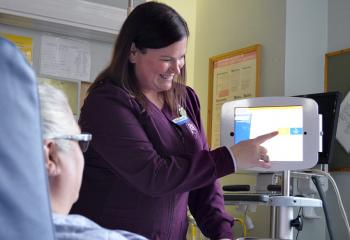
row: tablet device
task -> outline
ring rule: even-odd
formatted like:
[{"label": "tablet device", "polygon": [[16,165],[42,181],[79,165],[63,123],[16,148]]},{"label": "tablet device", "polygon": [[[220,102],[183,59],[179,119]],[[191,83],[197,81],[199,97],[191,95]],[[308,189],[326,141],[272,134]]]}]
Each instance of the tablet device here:
[{"label": "tablet device", "polygon": [[313,99],[309,99],[296,97],[260,97],[256,98],[245,99],[224,103],[222,107],[221,118],[221,145],[229,146],[273,131],[279,131],[278,135],[268,140],[262,144],[268,151],[269,158],[271,163],[271,168],[268,169],[257,167],[244,170],[264,171],[299,170],[313,167],[317,163],[320,143],[320,120],[318,112],[318,105]]}]

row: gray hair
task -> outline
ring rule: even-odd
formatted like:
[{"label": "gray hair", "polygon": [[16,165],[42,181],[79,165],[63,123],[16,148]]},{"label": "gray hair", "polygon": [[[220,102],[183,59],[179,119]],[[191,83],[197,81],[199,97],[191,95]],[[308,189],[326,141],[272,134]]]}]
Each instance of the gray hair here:
[{"label": "gray hair", "polygon": [[[76,130],[76,125],[74,117],[68,102],[67,98],[64,93],[60,90],[53,87],[49,85],[40,83],[38,87],[39,93],[41,113],[42,125],[42,129],[43,139],[50,139],[64,135],[70,134]],[[60,150],[67,151],[70,146],[67,141],[57,139],[56,142]]]}]

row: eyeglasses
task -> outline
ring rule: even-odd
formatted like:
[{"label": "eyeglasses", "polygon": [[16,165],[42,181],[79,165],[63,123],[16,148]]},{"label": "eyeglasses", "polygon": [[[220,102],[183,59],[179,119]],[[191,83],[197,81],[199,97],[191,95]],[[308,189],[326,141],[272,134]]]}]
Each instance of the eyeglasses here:
[{"label": "eyeglasses", "polygon": [[90,141],[92,138],[92,134],[86,133],[81,133],[83,134],[68,135],[64,135],[51,138],[54,139],[59,139],[68,140],[77,141],[80,147],[82,152],[86,152],[88,148]]}]

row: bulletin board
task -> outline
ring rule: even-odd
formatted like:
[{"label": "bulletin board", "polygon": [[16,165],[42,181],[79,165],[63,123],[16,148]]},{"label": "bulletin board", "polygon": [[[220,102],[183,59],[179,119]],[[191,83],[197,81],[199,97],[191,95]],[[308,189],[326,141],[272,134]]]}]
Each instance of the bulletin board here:
[{"label": "bulletin board", "polygon": [[209,70],[208,93],[208,127],[207,131],[208,141],[212,149],[220,146],[220,130],[221,108],[224,102],[235,100],[259,96],[260,92],[260,77],[261,55],[261,44],[257,44],[248,47],[225,53],[215,56],[209,58]]},{"label": "bulletin board", "polygon": [[[79,117],[81,105],[83,104],[86,94],[86,90],[102,70],[109,64],[111,52],[113,51],[113,42],[105,42],[94,39],[83,38],[70,35],[71,31],[67,31],[64,35],[62,34],[48,32],[37,29],[29,29],[10,25],[2,24],[2,20],[0,16],[0,35],[14,42],[22,51],[30,53],[25,55],[30,57],[32,62],[32,66],[36,74],[40,81],[46,82],[64,91],[68,98],[70,106],[76,118]],[[80,66],[73,69],[71,66]],[[57,51],[52,51],[54,47]],[[86,61],[87,57],[91,60]],[[53,58],[54,54],[57,58]]]},{"label": "bulletin board", "polygon": [[[324,85],[325,91],[340,91],[342,95],[342,101],[350,89],[350,48],[328,53],[325,56],[325,78]],[[350,154],[346,152],[336,139],[334,147],[334,153],[333,158],[329,164],[330,171],[350,171]],[[341,114],[338,116],[341,117]]]}]

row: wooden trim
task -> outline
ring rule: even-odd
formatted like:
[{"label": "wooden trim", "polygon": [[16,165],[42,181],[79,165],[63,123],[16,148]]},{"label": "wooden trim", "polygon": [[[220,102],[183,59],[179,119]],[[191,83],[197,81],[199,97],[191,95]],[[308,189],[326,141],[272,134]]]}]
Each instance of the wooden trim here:
[{"label": "wooden trim", "polygon": [[326,53],[325,58],[324,73],[324,91],[327,92],[328,90],[328,58]]},{"label": "wooden trim", "polygon": [[330,167],[329,170],[329,172],[350,172],[350,167]]},{"label": "wooden trim", "polygon": [[207,139],[209,146],[211,145],[212,133],[212,122],[213,106],[212,108],[213,100],[213,90],[212,92],[213,86],[213,78],[214,64],[215,62],[213,58],[210,58],[209,61],[209,68],[208,72],[209,76],[208,83],[208,106],[207,125]]},{"label": "wooden trim", "polygon": [[346,48],[348,49],[344,49],[332,52],[327,53],[326,56],[329,57],[339,55],[341,55],[345,53],[350,52],[350,48]]},{"label": "wooden trim", "polygon": [[344,54],[350,52],[350,48],[346,48],[348,49],[344,49],[332,52],[326,53],[325,56],[324,74],[324,91],[327,92],[328,90],[329,79],[328,78],[328,59],[331,57]]}]

